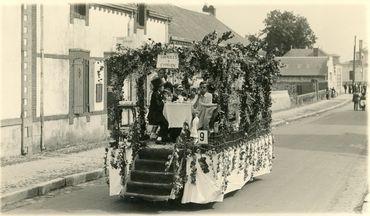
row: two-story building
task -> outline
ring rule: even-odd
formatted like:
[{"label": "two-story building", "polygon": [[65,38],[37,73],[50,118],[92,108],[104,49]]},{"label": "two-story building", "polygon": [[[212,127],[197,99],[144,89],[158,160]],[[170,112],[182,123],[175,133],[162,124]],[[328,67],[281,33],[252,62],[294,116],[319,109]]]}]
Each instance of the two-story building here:
[{"label": "two-story building", "polygon": [[[51,149],[60,148],[78,143],[93,143],[102,142],[107,139],[107,72],[99,70],[103,64],[101,60],[115,50],[116,42],[121,42],[129,46],[136,46],[149,38],[154,41],[164,43],[168,42],[168,25],[170,20],[168,16],[149,9],[144,5],[86,4],[33,5],[26,4],[22,5],[1,5],[1,36],[2,57],[1,70],[1,156],[15,156],[39,151],[43,149]],[[134,97],[131,93],[127,97]]]}]

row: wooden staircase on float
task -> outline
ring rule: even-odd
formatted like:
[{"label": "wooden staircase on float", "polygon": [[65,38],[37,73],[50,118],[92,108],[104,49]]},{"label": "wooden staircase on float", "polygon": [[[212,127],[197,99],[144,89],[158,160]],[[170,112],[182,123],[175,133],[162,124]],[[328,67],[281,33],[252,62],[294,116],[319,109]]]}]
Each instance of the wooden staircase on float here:
[{"label": "wooden staircase on float", "polygon": [[130,177],[127,183],[126,191],[124,194],[125,197],[132,198],[139,198],[152,201],[166,201],[170,199],[173,186],[172,187],[174,173],[173,172],[173,167],[171,166],[167,172],[165,171],[166,167],[166,162],[170,160],[168,158],[172,153],[174,151],[166,146],[162,147],[158,145],[154,146],[152,145],[142,150],[138,153],[138,157],[134,160],[134,165],[130,174]]}]

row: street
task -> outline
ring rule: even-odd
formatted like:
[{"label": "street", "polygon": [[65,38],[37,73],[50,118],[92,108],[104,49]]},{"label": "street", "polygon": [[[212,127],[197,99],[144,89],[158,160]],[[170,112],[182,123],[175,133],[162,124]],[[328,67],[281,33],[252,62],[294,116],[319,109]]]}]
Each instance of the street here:
[{"label": "street", "polygon": [[92,213],[96,214],[111,213],[156,213],[181,214],[185,212],[210,214],[215,213],[316,213],[355,212],[361,211],[361,204],[367,188],[367,113],[362,111],[354,112],[352,102],[342,107],[318,116],[308,118],[275,128],[274,133],[276,140],[274,150],[275,158],[272,173],[260,177],[244,186],[240,191],[233,192],[226,197],[222,203],[216,203],[212,205],[200,205],[192,204],[182,205],[171,202],[165,203],[151,203],[134,200],[127,200],[116,197],[109,197],[108,186],[103,179],[68,188],[53,192],[45,196],[26,200],[9,207],[5,213],[22,213],[43,214],[60,213],[87,214]]}]

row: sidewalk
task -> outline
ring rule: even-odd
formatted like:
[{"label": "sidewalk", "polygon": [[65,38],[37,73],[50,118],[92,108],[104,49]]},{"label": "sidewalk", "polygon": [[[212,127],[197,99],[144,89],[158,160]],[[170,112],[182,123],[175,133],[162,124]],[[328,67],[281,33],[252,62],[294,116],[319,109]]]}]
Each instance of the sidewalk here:
[{"label": "sidewalk", "polygon": [[283,124],[292,121],[311,116],[322,113],[343,105],[344,104],[349,102],[353,99],[351,94],[344,94],[334,98],[333,98],[329,100],[324,100],[311,104],[299,107],[281,111],[278,111],[272,114],[273,121],[272,125],[275,126]]},{"label": "sidewalk", "polygon": [[[55,153],[50,157],[9,165],[1,166],[1,187],[0,192],[2,207],[8,203],[19,201],[23,199],[29,198],[47,193],[49,191],[67,186],[74,185],[98,178],[103,177],[104,147],[100,147],[92,150],[84,151],[78,153],[62,154]],[[273,126],[277,126],[281,124],[301,118],[317,114],[337,107],[343,105],[351,100],[351,95],[341,95],[334,99],[322,101],[302,107],[277,112],[272,114],[273,120]]]}]

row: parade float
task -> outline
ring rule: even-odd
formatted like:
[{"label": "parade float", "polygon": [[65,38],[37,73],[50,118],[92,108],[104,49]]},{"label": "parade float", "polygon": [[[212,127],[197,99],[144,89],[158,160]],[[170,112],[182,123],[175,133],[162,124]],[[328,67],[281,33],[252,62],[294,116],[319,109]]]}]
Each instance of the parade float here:
[{"label": "parade float", "polygon": [[[105,166],[110,196],[119,195],[125,197],[133,197],[156,201],[163,201],[177,199],[184,203],[201,203],[222,202],[225,194],[240,189],[253,178],[271,172],[273,155],[273,137],[271,131],[271,84],[279,72],[279,62],[275,60],[273,55],[261,52],[264,44],[257,39],[247,45],[226,43],[233,35],[228,31],[219,37],[215,32],[204,37],[203,41],[195,42],[190,47],[181,47],[170,44],[148,43],[136,49],[126,48],[118,44],[117,51],[105,60],[105,68],[108,72],[108,123],[111,134],[111,141],[106,149]],[[164,110],[170,127],[182,127],[181,134],[174,143],[157,144],[149,138],[149,126],[146,117],[148,110],[146,89],[151,88],[146,85],[149,74],[165,69],[168,76],[180,81],[188,91],[193,77],[201,77],[213,85],[219,97],[217,108],[217,122],[208,128],[197,131],[198,137],[190,137],[191,118],[191,107],[187,102],[178,104],[166,103]],[[123,92],[124,82],[129,77],[135,80],[136,98],[134,102],[125,100]],[[133,120],[131,125],[122,125],[122,112],[130,110]],[[168,62],[158,66],[159,56],[172,56]],[[170,116],[176,116],[175,120]]]}]

